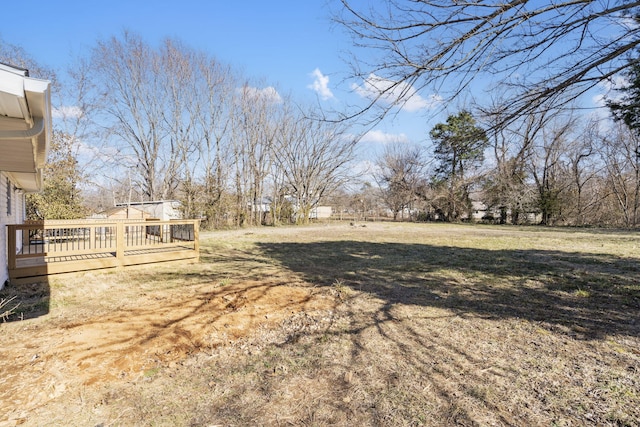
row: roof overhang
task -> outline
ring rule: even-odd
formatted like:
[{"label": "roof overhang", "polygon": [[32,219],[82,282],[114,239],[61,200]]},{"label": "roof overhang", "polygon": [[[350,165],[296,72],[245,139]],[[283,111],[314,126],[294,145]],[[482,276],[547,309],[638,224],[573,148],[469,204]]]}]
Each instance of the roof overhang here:
[{"label": "roof overhang", "polygon": [[7,173],[18,187],[26,192],[39,192],[43,186],[43,173],[51,138],[51,85],[49,81],[32,78],[28,77],[28,71],[7,65],[0,63],[0,171]]}]

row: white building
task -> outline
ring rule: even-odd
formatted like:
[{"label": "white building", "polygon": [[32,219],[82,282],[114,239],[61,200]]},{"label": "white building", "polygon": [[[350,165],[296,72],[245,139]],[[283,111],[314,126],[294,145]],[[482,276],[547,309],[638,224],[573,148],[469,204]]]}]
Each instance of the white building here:
[{"label": "white building", "polygon": [[140,202],[116,203],[115,207],[132,207],[148,213],[152,218],[162,220],[169,220],[182,219],[181,202],[174,200],[164,200],[162,201],[146,201]]},{"label": "white building", "polygon": [[9,277],[7,255],[7,224],[19,224],[25,221],[25,194],[43,190],[43,173],[51,138],[51,103],[50,82],[29,77],[27,70],[0,63],[0,289],[4,286]]}]

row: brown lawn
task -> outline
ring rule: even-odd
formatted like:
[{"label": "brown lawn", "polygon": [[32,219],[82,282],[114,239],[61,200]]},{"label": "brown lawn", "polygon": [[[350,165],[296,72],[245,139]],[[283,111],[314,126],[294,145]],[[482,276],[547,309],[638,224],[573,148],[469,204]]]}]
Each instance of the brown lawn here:
[{"label": "brown lawn", "polygon": [[50,278],[49,283],[6,287],[0,298],[20,305],[8,322],[0,324],[0,426],[60,425],[81,426],[150,425],[159,426],[264,425],[431,425],[567,425],[640,425],[640,236],[639,232],[429,224],[372,223],[351,225],[341,223],[293,228],[272,228],[204,233],[200,265],[166,265],[116,272],[87,273]]}]

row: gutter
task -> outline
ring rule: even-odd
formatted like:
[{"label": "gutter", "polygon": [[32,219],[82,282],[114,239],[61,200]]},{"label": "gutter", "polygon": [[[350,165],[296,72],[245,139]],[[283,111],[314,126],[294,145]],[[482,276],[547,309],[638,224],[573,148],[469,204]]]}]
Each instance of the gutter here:
[{"label": "gutter", "polygon": [[38,136],[44,131],[45,127],[45,122],[44,118],[37,117],[33,119],[34,123],[30,129],[24,130],[10,130],[0,131],[0,140],[21,139],[31,139]]}]

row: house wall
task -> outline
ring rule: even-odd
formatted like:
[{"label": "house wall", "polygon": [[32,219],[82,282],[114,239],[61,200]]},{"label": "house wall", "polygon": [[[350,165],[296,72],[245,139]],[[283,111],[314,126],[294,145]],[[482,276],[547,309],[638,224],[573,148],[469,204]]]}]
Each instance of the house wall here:
[{"label": "house wall", "polygon": [[145,219],[153,217],[150,214],[139,209],[123,207],[123,208],[117,210],[113,209],[108,211],[107,216],[108,219]]},{"label": "house wall", "polygon": [[183,219],[180,210],[180,202],[176,201],[149,201],[147,202],[132,202],[127,204],[121,203],[116,204],[117,207],[123,207],[128,205],[147,212],[152,218],[163,220],[168,220]]},{"label": "house wall", "polygon": [[[23,223],[25,219],[25,201],[24,194],[16,189],[15,183],[10,180],[6,174],[0,172],[0,267],[0,290],[9,278],[8,272],[7,241],[7,224],[16,224]],[[17,242],[21,243],[22,239],[18,237]]]},{"label": "house wall", "polygon": [[330,218],[332,213],[332,207],[330,206],[316,206],[318,207],[314,207],[310,213],[310,218],[313,219],[323,219]]}]

